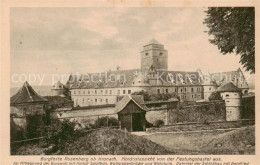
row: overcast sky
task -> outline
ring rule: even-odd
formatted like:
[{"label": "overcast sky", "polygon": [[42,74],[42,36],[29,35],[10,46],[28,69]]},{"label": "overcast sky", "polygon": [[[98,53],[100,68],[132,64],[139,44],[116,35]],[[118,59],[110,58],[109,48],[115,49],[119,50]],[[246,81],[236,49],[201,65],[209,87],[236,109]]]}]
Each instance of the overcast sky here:
[{"label": "overcast sky", "polygon": [[[233,54],[225,55],[221,55],[216,45],[212,45],[208,42],[209,36],[205,32],[207,29],[203,23],[206,8],[12,8],[10,24],[11,29],[11,75],[18,74],[22,74],[27,75],[36,73],[46,77],[45,78],[42,85],[50,85],[51,81],[51,74],[66,74],[79,72],[82,73],[106,71],[110,69],[114,70],[118,65],[123,69],[131,69],[140,68],[140,51],[142,46],[154,38],[164,45],[168,52],[169,66],[169,70],[195,71],[199,68],[203,73],[235,70],[242,67],[239,63],[239,57]],[[22,83],[11,82],[11,86],[20,86]]]}]

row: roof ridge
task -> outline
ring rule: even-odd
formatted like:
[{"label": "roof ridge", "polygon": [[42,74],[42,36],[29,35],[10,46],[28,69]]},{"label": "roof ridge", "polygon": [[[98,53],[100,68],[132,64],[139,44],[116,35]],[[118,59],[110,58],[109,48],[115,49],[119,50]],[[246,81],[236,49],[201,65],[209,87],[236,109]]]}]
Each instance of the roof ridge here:
[{"label": "roof ridge", "polygon": [[28,82],[26,81],[24,85],[25,85],[27,92],[31,100],[33,101],[33,99],[29,91],[28,86]]}]

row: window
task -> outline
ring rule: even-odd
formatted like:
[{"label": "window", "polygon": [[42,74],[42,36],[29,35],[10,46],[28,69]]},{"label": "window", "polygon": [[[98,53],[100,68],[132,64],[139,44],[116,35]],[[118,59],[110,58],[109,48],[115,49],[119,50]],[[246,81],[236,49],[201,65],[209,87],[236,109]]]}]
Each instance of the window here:
[{"label": "window", "polygon": [[83,94],[85,94],[85,91],[83,91]]},{"label": "window", "polygon": [[226,97],[229,97],[229,94],[226,94]]},{"label": "window", "polygon": [[101,94],[103,94],[103,90],[101,90]]},{"label": "window", "polygon": [[166,93],[168,93],[168,89],[166,89]]},{"label": "window", "polygon": [[95,94],[97,94],[97,90],[95,90]]},{"label": "window", "polygon": [[200,92],[200,88],[197,88],[197,92]]},{"label": "window", "polygon": [[88,91],[88,94],[90,94],[90,91]]},{"label": "window", "polygon": [[184,88],[184,92],[186,92],[186,88]]},{"label": "window", "polygon": [[193,94],[192,97],[193,99]]},{"label": "window", "polygon": [[141,82],[142,81],[138,81],[139,85]]},{"label": "window", "polygon": [[106,94],[109,92],[106,90],[105,93]]},{"label": "window", "polygon": [[110,96],[112,94],[112,90],[110,90]]},{"label": "window", "polygon": [[131,94],[131,90],[128,90],[128,94]]},{"label": "window", "polygon": [[100,99],[100,103],[101,102],[104,100]]},{"label": "window", "polygon": [[95,102],[97,102],[97,99],[95,99]]},{"label": "window", "polygon": [[106,99],[106,103],[108,103],[108,99]]},{"label": "window", "polygon": [[120,95],[120,90],[118,90],[118,95]]},{"label": "window", "polygon": [[158,55],[162,56],[164,54],[162,52]]},{"label": "window", "polygon": [[74,91],[75,96],[76,95],[76,91]]},{"label": "window", "polygon": [[191,90],[192,94],[194,91],[192,87]]},{"label": "window", "polygon": [[125,90],[123,90],[123,94],[125,94]]},{"label": "window", "polygon": [[157,93],[159,94],[160,93],[160,89],[157,89]]},{"label": "window", "polygon": [[150,54],[147,53],[144,55],[148,56]]},{"label": "window", "polygon": [[175,92],[177,92],[177,88],[175,88]]},{"label": "window", "polygon": [[131,83],[134,84],[134,82]]},{"label": "window", "polygon": [[80,94],[80,91],[78,91],[78,94]]},{"label": "window", "polygon": [[211,90],[211,87],[209,87],[209,90]]},{"label": "window", "polygon": [[182,92],[182,89],[179,90]]}]

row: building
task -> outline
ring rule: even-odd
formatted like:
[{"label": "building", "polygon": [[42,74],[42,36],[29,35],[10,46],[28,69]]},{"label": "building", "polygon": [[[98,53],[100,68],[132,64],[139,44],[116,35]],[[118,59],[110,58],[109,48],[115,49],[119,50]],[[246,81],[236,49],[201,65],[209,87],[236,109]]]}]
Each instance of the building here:
[{"label": "building", "polygon": [[115,111],[118,115],[118,119],[120,124],[121,129],[125,129],[128,131],[145,131],[146,129],[146,122],[147,124],[145,117],[146,111],[148,110],[144,104],[144,101],[142,96],[136,95],[128,95],[126,96],[125,96],[116,104]]},{"label": "building", "polygon": [[216,92],[220,92],[221,97],[222,97],[225,102],[226,108],[226,120],[229,121],[236,121],[240,119],[241,119],[241,112],[242,94],[242,90],[240,89],[231,82],[229,82],[219,87],[216,91]]},{"label": "building", "polygon": [[[15,95],[10,98],[10,110],[11,110],[10,114],[11,120],[15,126],[19,127],[20,128],[25,132],[25,136],[32,137],[35,130],[32,130],[35,128],[36,130],[36,126],[41,124],[42,123],[44,119],[46,106],[48,102],[48,100],[37,94],[29,84],[30,83],[26,82],[24,84]],[[30,130],[30,132],[27,131]]]},{"label": "building", "polygon": [[[86,106],[110,104],[116,104],[118,96],[122,96],[129,95],[135,92],[142,91],[146,91],[152,94],[157,94],[176,93],[179,97],[181,102],[188,101],[207,100],[213,91],[214,92],[219,85],[215,76],[209,76],[209,78],[198,70],[189,72],[183,71],[172,71],[168,70],[168,52],[163,45],[154,39],[144,45],[140,53],[141,65],[139,69],[124,70],[118,69],[114,71],[109,71],[101,73],[90,73],[82,75],[75,75],[71,74],[66,84],[70,91],[71,97],[74,103],[74,106]],[[243,81],[242,86],[245,91],[249,89],[244,78]],[[244,77],[240,69],[239,73],[243,79]],[[236,78],[232,77],[236,80]]]},{"label": "building", "polygon": [[239,67],[236,71],[225,72],[215,73],[209,74],[210,77],[212,81],[216,82],[218,86],[220,86],[227,83],[231,82],[237,87],[242,90],[243,95],[244,94],[247,94],[249,90],[249,86],[243,74],[243,73]]}]

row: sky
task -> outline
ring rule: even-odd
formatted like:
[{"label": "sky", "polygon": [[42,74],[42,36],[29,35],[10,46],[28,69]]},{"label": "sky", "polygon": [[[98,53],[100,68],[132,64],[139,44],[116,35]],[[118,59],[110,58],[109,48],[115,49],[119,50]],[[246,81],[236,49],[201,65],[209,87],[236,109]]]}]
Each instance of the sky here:
[{"label": "sky", "polygon": [[216,46],[209,43],[210,36],[206,33],[207,27],[202,23],[207,14],[204,12],[207,8],[120,8],[11,8],[10,15],[11,81],[11,87],[21,86],[24,80],[30,81],[32,85],[50,85],[59,78],[63,82],[67,81],[65,77],[71,73],[90,73],[103,72],[109,70],[114,70],[118,66],[122,69],[133,69],[140,68],[140,51],[144,45],[154,38],[164,45],[168,52],[168,66],[169,70],[183,71],[195,71],[200,68],[204,74],[211,73],[236,70],[243,67],[239,62],[240,56],[233,54],[222,55]]}]

